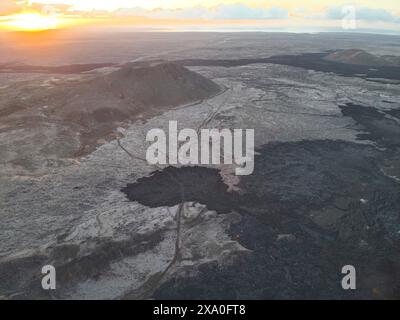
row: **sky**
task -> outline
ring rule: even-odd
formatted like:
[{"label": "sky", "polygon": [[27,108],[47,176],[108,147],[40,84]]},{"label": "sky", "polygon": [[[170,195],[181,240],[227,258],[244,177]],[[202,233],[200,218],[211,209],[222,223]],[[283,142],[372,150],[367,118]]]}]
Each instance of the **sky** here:
[{"label": "sky", "polygon": [[279,0],[270,0],[266,1],[254,0],[0,0],[0,29],[13,30],[92,26],[97,27],[104,26],[171,25],[212,25],[216,28],[224,26],[241,26],[245,28],[251,26],[261,28],[279,30],[317,31],[330,30],[342,31],[373,30],[396,33],[400,34],[400,0]]}]

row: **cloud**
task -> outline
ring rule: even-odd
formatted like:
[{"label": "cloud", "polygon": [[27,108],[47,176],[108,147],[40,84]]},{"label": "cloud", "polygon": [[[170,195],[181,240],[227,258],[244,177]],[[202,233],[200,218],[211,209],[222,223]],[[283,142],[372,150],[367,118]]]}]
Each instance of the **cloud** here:
[{"label": "cloud", "polygon": [[242,4],[235,4],[231,5],[224,5],[218,6],[211,14],[212,19],[224,19],[229,20],[240,19],[249,20],[256,19],[254,20],[269,19],[286,19],[288,16],[288,11],[284,9],[278,7],[274,7],[267,9],[260,7],[252,8]]},{"label": "cloud", "polygon": [[164,9],[156,9],[151,11],[148,15],[148,17],[155,19],[189,19],[187,20],[194,19],[208,19],[209,17],[209,10],[206,8],[198,6],[198,7],[187,8],[181,9],[172,10]]},{"label": "cloud", "polygon": [[225,20],[252,20],[275,19],[286,19],[289,15],[288,11],[279,7],[266,8],[258,7],[253,8],[242,4],[234,4],[230,5],[221,5],[211,8],[206,8],[201,6],[179,9],[161,9],[147,10],[140,8],[128,8],[115,10],[113,14],[120,17],[127,16],[143,16],[155,19],[192,19]]},{"label": "cloud", "polygon": [[30,9],[43,12],[45,13],[48,12],[59,12],[63,13],[68,11],[68,10],[72,8],[72,6],[67,4],[61,4],[63,3],[57,4],[46,4],[35,2],[31,2],[29,6],[26,6]]},{"label": "cloud", "polygon": [[[400,23],[400,17],[394,15],[388,11],[384,9],[376,9],[365,7],[355,7],[355,11],[356,19],[360,20],[376,22]],[[340,20],[344,17],[344,13],[342,11],[342,7],[332,7],[327,10],[326,17],[328,19]]]},{"label": "cloud", "polygon": [[118,17],[129,17],[142,16],[146,16],[149,12],[149,11],[139,7],[136,7],[132,8],[122,8],[118,9],[113,12],[113,16]]},{"label": "cloud", "polygon": [[17,13],[24,9],[40,12],[47,14],[60,12],[58,13],[64,13],[68,11],[71,7],[71,5],[59,3],[53,4],[48,4],[40,3],[35,1],[21,0],[0,0],[0,15],[4,16]]},{"label": "cloud", "polygon": [[16,1],[8,0],[0,0],[0,15],[8,15],[8,14],[16,12],[17,11],[21,8],[14,2]]},{"label": "cloud", "polygon": [[113,12],[113,15],[117,17],[143,17],[155,19],[206,19],[209,13],[207,9],[203,7],[197,7],[181,9],[158,9],[148,10],[138,7],[134,8],[122,8],[117,10]]}]

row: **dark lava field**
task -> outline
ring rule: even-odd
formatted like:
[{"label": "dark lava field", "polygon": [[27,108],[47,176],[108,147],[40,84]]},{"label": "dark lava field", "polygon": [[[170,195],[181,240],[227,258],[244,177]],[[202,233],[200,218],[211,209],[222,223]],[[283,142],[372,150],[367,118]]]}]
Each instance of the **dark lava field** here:
[{"label": "dark lava field", "polygon": [[[400,185],[386,174],[383,167],[393,164],[399,169],[400,145],[400,126],[396,121],[385,118],[385,114],[372,108],[349,104],[340,107],[344,116],[352,118],[360,127],[359,139],[374,141],[382,150],[372,146],[340,141],[322,140],[266,144],[257,150],[254,175],[241,178],[239,186],[240,192],[228,192],[217,169],[197,167],[167,168],[140,179],[122,190],[129,199],[150,207],[172,206],[189,201],[205,204],[209,210],[215,210],[220,213],[237,212],[242,216],[241,222],[231,227],[230,234],[253,252],[249,257],[241,257],[230,267],[222,270],[216,265],[203,266],[195,277],[171,280],[158,289],[154,297],[160,299],[311,299],[322,292],[321,299],[349,298],[354,299],[368,299],[375,298],[400,299],[400,232],[398,228],[400,221]],[[340,285],[340,275],[336,272],[347,262],[363,267],[359,271],[363,276],[356,294],[347,295]],[[398,117],[394,109],[387,112]],[[373,287],[377,280],[380,285],[379,289]],[[366,195],[369,200],[362,199]]]}]

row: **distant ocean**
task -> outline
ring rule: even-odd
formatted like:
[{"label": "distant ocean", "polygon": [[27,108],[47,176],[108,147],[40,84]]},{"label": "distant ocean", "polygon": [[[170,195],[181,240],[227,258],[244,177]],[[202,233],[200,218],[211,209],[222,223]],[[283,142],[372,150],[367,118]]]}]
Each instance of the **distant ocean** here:
[{"label": "distant ocean", "polygon": [[325,32],[356,33],[368,33],[375,34],[396,35],[400,35],[400,30],[369,29],[363,28],[348,30],[344,30],[341,28],[329,28],[323,27],[319,28],[315,27],[304,27],[300,28],[292,27],[278,27],[258,25],[158,25],[156,26],[110,26],[103,30],[105,31],[146,32],[222,32],[268,32],[295,33],[309,33],[309,34]]}]

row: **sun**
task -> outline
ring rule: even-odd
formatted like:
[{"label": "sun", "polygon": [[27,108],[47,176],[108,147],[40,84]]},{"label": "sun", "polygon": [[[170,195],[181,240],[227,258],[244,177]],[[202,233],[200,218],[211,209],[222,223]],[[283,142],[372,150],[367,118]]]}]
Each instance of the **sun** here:
[{"label": "sun", "polygon": [[57,29],[58,21],[56,15],[43,15],[39,13],[21,13],[10,16],[6,24],[9,28],[18,31],[28,31],[32,32],[37,31],[42,31],[46,30]]}]

